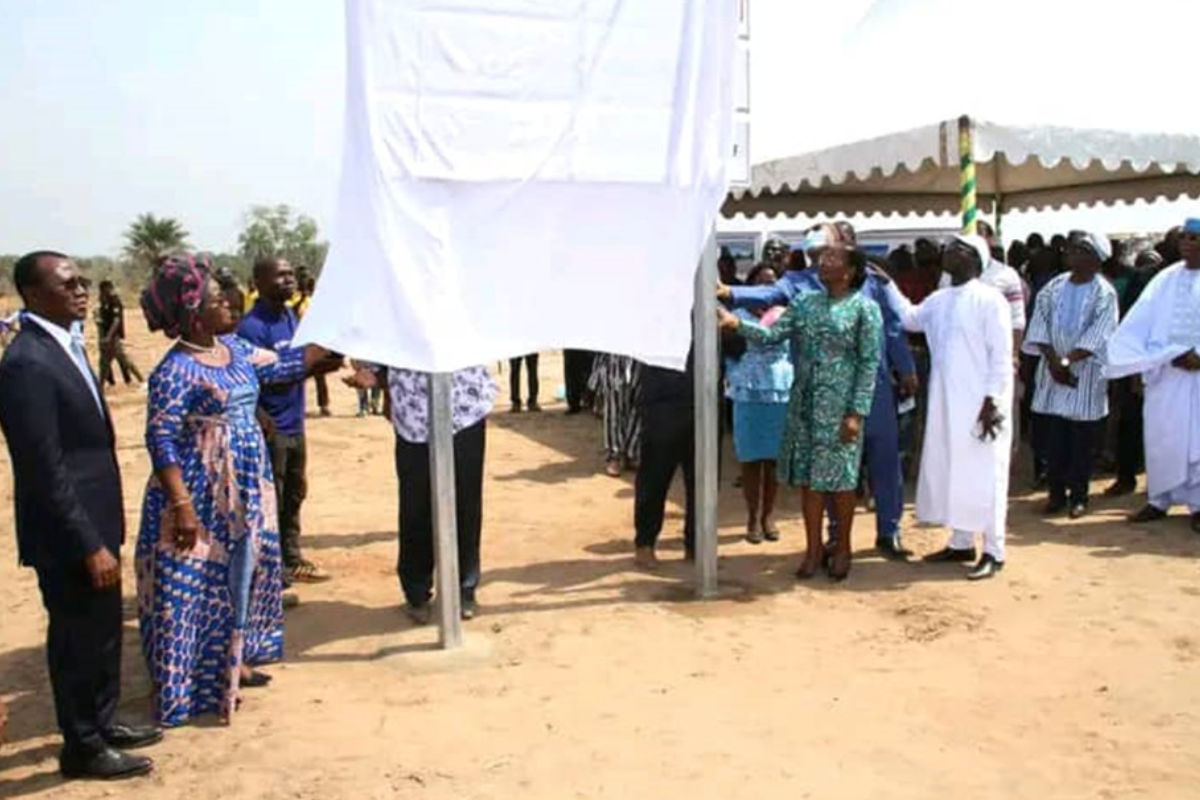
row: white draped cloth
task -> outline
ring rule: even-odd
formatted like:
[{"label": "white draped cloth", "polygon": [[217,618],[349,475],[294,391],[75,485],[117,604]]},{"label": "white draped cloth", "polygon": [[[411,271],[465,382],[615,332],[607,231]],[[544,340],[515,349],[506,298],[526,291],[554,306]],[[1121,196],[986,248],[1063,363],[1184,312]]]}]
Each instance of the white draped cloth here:
[{"label": "white draped cloth", "polygon": [[682,368],[691,339],[690,318],[697,262],[726,191],[725,168],[731,151],[736,4],[728,0],[346,0],[347,40],[346,118],[340,194],[330,253],[295,342],[316,342],[365,361],[428,372],[447,372],[548,348],[569,347],[629,355],[663,366]]},{"label": "white draped cloth", "polygon": [[1190,350],[1200,351],[1200,269],[1188,269],[1182,261],[1165,269],[1151,280],[1108,344],[1106,375],[1112,379],[1140,373],[1144,386],[1144,434],[1148,492],[1151,503],[1163,510],[1177,504],[1188,505],[1193,512],[1200,511],[1200,372],[1189,372],[1171,365],[1171,361]]},{"label": "white draped cloth", "polygon": [[1012,345],[1012,318],[1002,293],[976,279],[959,286],[937,290],[916,307],[891,283],[888,289],[905,329],[926,335],[931,357],[925,437],[921,457],[916,506],[916,516],[923,522],[950,526],[956,533],[949,546],[961,549],[974,547],[974,533],[984,533],[984,551],[1003,563],[1013,420],[1005,419],[996,440],[981,441],[978,417],[985,398],[991,397],[1001,414],[1011,407],[1013,394]]}]

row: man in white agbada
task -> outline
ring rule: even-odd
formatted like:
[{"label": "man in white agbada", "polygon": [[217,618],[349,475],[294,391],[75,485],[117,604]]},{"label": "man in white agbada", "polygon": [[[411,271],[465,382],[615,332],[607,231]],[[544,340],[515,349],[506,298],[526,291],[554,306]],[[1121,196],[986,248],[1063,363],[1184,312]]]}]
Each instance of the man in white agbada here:
[{"label": "man in white agbada", "polygon": [[1200,348],[1200,219],[1189,219],[1184,226],[1179,246],[1183,260],[1164,269],[1150,281],[1109,342],[1106,373],[1112,379],[1140,373],[1144,387],[1144,439],[1149,503],[1130,517],[1130,522],[1141,523],[1163,519],[1173,505],[1186,505],[1191,513],[1191,528],[1200,534]]},{"label": "man in white agbada", "polygon": [[954,530],[947,547],[924,558],[928,562],[969,562],[975,560],[975,534],[983,533],[984,552],[967,577],[973,580],[990,578],[1003,568],[1012,426],[999,410],[1011,408],[1013,392],[1013,328],[1009,307],[1001,293],[978,279],[991,257],[986,242],[979,236],[956,236],[944,250],[942,267],[951,276],[951,286],[935,292],[919,305],[913,306],[891,282],[887,289],[906,329],[925,334],[930,350],[931,368],[925,438],[921,457],[916,512],[921,521],[949,526]]}]

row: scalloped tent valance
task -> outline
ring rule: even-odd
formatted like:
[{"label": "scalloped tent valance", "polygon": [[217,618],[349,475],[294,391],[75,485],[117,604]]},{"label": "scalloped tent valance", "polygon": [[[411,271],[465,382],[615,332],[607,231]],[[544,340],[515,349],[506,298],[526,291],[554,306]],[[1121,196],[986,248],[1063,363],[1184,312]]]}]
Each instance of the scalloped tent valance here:
[{"label": "scalloped tent valance", "polygon": [[[1136,133],[1056,127],[1013,127],[982,121],[972,121],[979,207],[987,213],[1030,210],[1200,196],[1200,136]],[[954,213],[959,210],[958,119],[761,164],[753,167],[750,188],[730,192],[722,208],[722,215],[816,216],[821,215]]]}]

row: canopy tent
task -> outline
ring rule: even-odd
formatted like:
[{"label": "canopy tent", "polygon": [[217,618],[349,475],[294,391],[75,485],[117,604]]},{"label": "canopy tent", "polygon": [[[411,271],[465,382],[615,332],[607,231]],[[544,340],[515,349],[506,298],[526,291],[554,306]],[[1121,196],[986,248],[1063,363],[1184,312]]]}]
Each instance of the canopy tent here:
[{"label": "canopy tent", "polygon": [[[1008,212],[1087,205],[1200,196],[1200,136],[1135,133],[1048,126],[1018,127],[963,118],[971,135],[979,209],[999,215]],[[722,208],[722,215],[817,216],[822,215],[955,213],[960,208],[960,120],[951,120],[906,131],[754,165],[749,188],[731,191]]]}]

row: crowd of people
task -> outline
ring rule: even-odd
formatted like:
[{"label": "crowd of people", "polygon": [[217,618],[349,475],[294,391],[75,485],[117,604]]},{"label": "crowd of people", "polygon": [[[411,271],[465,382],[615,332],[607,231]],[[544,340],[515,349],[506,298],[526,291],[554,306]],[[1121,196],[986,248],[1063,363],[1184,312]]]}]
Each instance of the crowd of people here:
[{"label": "crowd of people", "polygon": [[[1109,458],[1118,476],[1107,495],[1131,493],[1144,460],[1150,501],[1129,518],[1138,524],[1163,518],[1173,505],[1186,505],[1200,530],[1200,222],[1195,218],[1139,253],[1103,236],[1077,231],[1046,244],[1036,236],[1004,253],[990,228],[938,242],[922,239],[879,260],[868,257],[846,222],[816,225],[795,250],[774,239],[744,281],[725,257],[717,290],[727,414],[746,510],[746,540],[754,545],[781,538],[774,511],[781,483],[801,492],[806,545],[796,578],[850,576],[855,505],[865,493],[875,513],[875,548],[888,559],[909,559],[900,534],[907,464],[919,458],[915,516],[951,529],[947,543],[925,561],[969,564],[968,579],[990,579],[1004,568],[1010,461],[1020,434],[1030,439],[1036,480],[1047,492],[1046,514],[1087,515],[1095,466]],[[148,773],[153,762],[126,751],[160,741],[163,729],[211,713],[232,721],[247,692],[270,684],[263,666],[282,658],[287,586],[332,578],[303,554],[300,519],[306,492],[306,379],[323,379],[346,365],[341,354],[292,343],[313,284],[282,257],[256,261],[250,294],[200,256],[174,255],[159,262],[140,300],[147,324],[171,343],[147,381],[146,443],[151,464],[134,551],[142,653],[153,687],[154,726],[129,725],[116,719],[121,651],[121,548],[126,535],[113,423],[103,391],[116,360],[128,382],[142,379],[123,352],[123,308],[111,285],[100,286],[100,377],[93,372],[83,345],[89,283],[68,255],[39,250],[18,259],[12,277],[26,309],[0,364],[0,419],[13,464],[19,560],[35,569],[49,620],[47,651],[66,777],[118,778]],[[428,624],[434,591],[458,591],[464,620],[477,615],[486,429],[499,389],[485,365],[458,371],[451,381],[460,586],[435,588],[427,375],[352,360],[345,383],[360,392],[360,413],[384,413],[393,425],[399,506],[397,575],[409,618]],[[568,351],[563,364],[568,415],[591,409],[603,418],[603,470],[611,476],[634,472],[633,547],[638,567],[655,570],[669,486],[681,470],[686,490],[685,555],[695,557],[694,379],[691,352],[683,372],[644,365],[627,356]],[[536,355],[511,363],[512,411],[539,411]],[[519,366],[525,367],[529,390],[522,398]],[[327,414],[327,386],[317,405]]]}]

